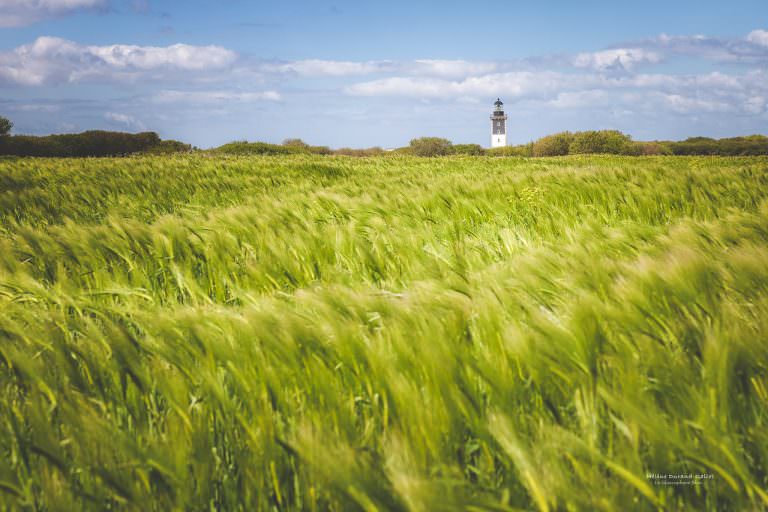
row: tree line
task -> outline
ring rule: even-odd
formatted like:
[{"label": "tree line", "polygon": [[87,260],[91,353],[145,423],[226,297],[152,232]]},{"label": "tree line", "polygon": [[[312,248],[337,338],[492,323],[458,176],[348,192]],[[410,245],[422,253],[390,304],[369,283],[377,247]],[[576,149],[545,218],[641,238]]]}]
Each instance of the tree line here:
[{"label": "tree line", "polygon": [[14,123],[6,118],[0,116],[0,155],[12,156],[59,157],[89,157],[120,156],[140,153],[161,154],[193,151],[193,146],[174,140],[162,140],[156,132],[132,133],[92,130],[74,134],[56,134],[44,136],[18,135],[10,135]]},{"label": "tree line", "polygon": [[485,149],[476,144],[452,144],[448,139],[433,137],[422,137],[411,140],[409,146],[396,151],[421,156],[472,155],[540,157],[582,154],[608,154],[632,156],[653,155],[700,155],[725,156],[768,155],[768,137],[761,135],[716,139],[704,137],[689,138],[683,141],[633,141],[630,136],[616,130],[599,130],[601,131],[562,132],[546,136],[527,144]]},{"label": "tree line", "polygon": [[[332,149],[326,146],[313,146],[299,139],[286,139],[281,145],[262,142],[235,141],[210,150],[214,154],[267,155],[309,154],[324,155],[340,155],[364,157],[386,154],[407,154],[426,157],[454,155],[543,157],[582,154],[608,154],[634,156],[649,155],[711,155],[716,156],[768,155],[768,137],[761,135],[716,139],[705,137],[695,137],[680,141],[635,141],[628,135],[616,130],[598,130],[600,131],[562,132],[546,136],[526,144],[486,149],[477,144],[454,144],[448,139],[437,137],[420,137],[411,140],[408,146],[387,151],[379,147],[359,149],[348,148]],[[172,140],[162,140],[156,132],[129,133],[95,130],[74,134],[59,134],[43,136],[10,135],[14,123],[0,116],[0,155],[51,157],[86,157],[119,156],[140,153],[159,154],[189,152],[197,149],[188,144]]]}]

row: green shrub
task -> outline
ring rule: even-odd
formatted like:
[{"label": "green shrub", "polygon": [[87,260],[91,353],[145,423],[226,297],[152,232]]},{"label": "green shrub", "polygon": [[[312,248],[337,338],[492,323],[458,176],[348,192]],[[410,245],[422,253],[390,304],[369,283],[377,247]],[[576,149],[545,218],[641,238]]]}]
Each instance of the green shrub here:
[{"label": "green shrub", "polygon": [[290,138],[283,140],[282,145],[284,146],[302,148],[309,148],[309,145],[299,138]]},{"label": "green shrub", "polygon": [[684,141],[672,142],[668,143],[674,155],[710,155],[733,156],[764,155],[768,154],[768,137],[760,135],[751,135],[751,136],[727,138],[717,140],[706,137],[697,137],[689,138]]},{"label": "green shrub", "polygon": [[569,146],[569,154],[621,154],[626,155],[638,153],[630,137],[617,130],[603,130],[599,131],[586,131],[574,133]]},{"label": "green shrub", "polygon": [[35,136],[21,135],[2,137],[0,141],[0,155],[31,156],[60,157],[91,157],[118,156],[148,151],[162,142],[156,132],[144,132],[135,134],[129,133],[94,130],[75,134],[62,134],[43,136]]},{"label": "green shrub", "polygon": [[327,146],[311,146],[298,139],[288,139],[281,145],[273,144],[262,142],[237,141],[225,144],[210,151],[217,153],[223,153],[237,155],[277,155],[300,154],[307,154],[328,155],[333,153]]},{"label": "green shrub", "polygon": [[543,137],[539,139],[533,144],[532,153],[533,156],[541,157],[546,156],[561,156],[569,154],[570,145],[573,140],[573,134],[567,131]]},{"label": "green shrub", "polygon": [[636,154],[644,156],[657,155],[673,155],[672,151],[668,143],[653,141],[649,141],[647,142],[634,142]]},{"label": "green shrub", "polygon": [[319,154],[323,155],[332,154],[332,152],[328,146],[311,146],[299,138],[290,138],[284,140],[282,143],[283,146],[293,149],[300,153]]},{"label": "green shrub", "polygon": [[5,136],[9,135],[13,127],[13,122],[8,119],[4,117],[0,116],[0,136]]},{"label": "green shrub", "polygon": [[223,145],[210,151],[217,153],[222,153],[240,155],[277,155],[298,153],[300,150],[286,146],[261,142],[234,141]]},{"label": "green shrub", "polygon": [[375,146],[375,147],[359,149],[351,148],[340,148],[332,151],[334,154],[348,156],[363,157],[367,157],[380,155],[384,153],[384,151],[381,147]]},{"label": "green shrub", "polygon": [[59,140],[51,138],[22,135],[0,137],[0,155],[43,157],[72,156],[68,148]]},{"label": "green shrub", "polygon": [[533,143],[528,143],[528,144],[513,146],[506,146],[487,149],[486,154],[490,156],[505,157],[529,157],[533,155]]},{"label": "green shrub", "polygon": [[189,144],[174,140],[164,140],[159,143],[148,150],[147,153],[152,154],[166,154],[185,153],[193,151],[193,147]]},{"label": "green shrub", "polygon": [[423,137],[412,139],[410,142],[411,153],[417,156],[428,157],[441,156],[450,154],[452,146],[452,143],[447,139],[435,137]]},{"label": "green shrub", "polygon": [[452,146],[451,151],[452,154],[463,155],[467,155],[476,156],[483,155],[486,151],[478,144],[458,144]]}]

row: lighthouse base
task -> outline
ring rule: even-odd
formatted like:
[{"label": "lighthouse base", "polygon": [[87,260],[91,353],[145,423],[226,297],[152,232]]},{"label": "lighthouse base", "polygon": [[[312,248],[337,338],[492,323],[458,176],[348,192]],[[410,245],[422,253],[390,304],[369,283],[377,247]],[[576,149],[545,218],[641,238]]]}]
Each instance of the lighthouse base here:
[{"label": "lighthouse base", "polygon": [[503,147],[507,145],[507,138],[506,134],[493,134],[491,138],[491,147],[494,148],[499,147]]}]

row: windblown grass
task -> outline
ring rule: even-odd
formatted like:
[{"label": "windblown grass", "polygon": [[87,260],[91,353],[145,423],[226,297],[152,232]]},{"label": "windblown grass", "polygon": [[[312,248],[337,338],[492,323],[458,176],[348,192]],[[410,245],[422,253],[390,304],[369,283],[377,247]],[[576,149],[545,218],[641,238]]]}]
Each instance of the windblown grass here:
[{"label": "windblown grass", "polygon": [[[531,160],[455,158],[185,157],[75,160],[5,160],[0,167],[0,509],[37,510],[760,510],[768,507],[768,159],[581,157]],[[700,485],[660,485],[648,473],[712,475]]]}]

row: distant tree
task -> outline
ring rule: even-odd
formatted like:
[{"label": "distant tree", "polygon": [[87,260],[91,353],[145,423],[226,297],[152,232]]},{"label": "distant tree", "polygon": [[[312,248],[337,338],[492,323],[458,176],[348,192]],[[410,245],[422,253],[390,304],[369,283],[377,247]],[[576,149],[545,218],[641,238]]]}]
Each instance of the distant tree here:
[{"label": "distant tree", "polygon": [[483,155],[485,152],[483,148],[478,144],[458,144],[452,146],[452,153],[462,155],[473,155],[471,156]]},{"label": "distant tree", "polygon": [[514,146],[503,146],[489,149],[485,151],[485,155],[500,157],[529,157],[533,155],[533,142],[527,144]]},{"label": "distant tree", "polygon": [[532,152],[533,156],[560,156],[568,154],[570,145],[573,139],[573,134],[567,131],[543,137],[537,140],[533,145]]},{"label": "distant tree", "polygon": [[309,145],[299,138],[290,138],[283,140],[282,144],[283,146],[294,147],[307,148]]},{"label": "distant tree", "polygon": [[380,155],[384,153],[384,151],[381,147],[376,147],[356,149],[358,148],[340,148],[332,151],[333,154],[340,155],[360,157],[366,157]]},{"label": "distant tree", "polygon": [[247,155],[251,154],[260,155],[280,155],[291,154],[289,147],[275,144],[271,144],[263,142],[256,142],[250,143],[244,140],[232,142],[211,150],[216,153],[236,154]]},{"label": "distant tree", "polygon": [[4,117],[0,116],[0,136],[5,136],[9,135],[13,126],[13,122],[8,119]]},{"label": "distant tree", "polygon": [[673,155],[671,148],[669,147],[669,143],[665,143],[656,141],[648,141],[646,142],[635,142],[634,145],[636,147],[638,155],[646,156],[655,155]]},{"label": "distant tree", "polygon": [[87,131],[76,134],[60,134],[36,137],[32,136],[4,136],[0,145],[0,154],[5,155],[29,156],[72,157],[84,157],[117,156],[145,152],[160,144],[161,140],[155,132],[147,132],[135,134],[119,132],[95,131]]},{"label": "distant tree", "polygon": [[433,137],[423,137],[412,139],[409,146],[413,154],[418,156],[429,157],[446,155],[451,152],[452,144],[449,140],[443,138]]},{"label": "distant tree", "polygon": [[727,156],[750,155],[763,155],[768,154],[768,138],[760,135],[750,135],[752,136],[727,138],[717,140],[705,137],[694,137],[681,141],[668,143],[674,155],[722,155]]},{"label": "distant tree", "polygon": [[164,154],[185,153],[193,152],[193,147],[189,144],[174,140],[163,140],[151,147],[145,152],[152,154]]},{"label": "distant tree", "polygon": [[616,130],[603,130],[599,131],[586,131],[574,133],[569,148],[569,154],[635,154],[638,152],[632,142],[631,137]]}]

